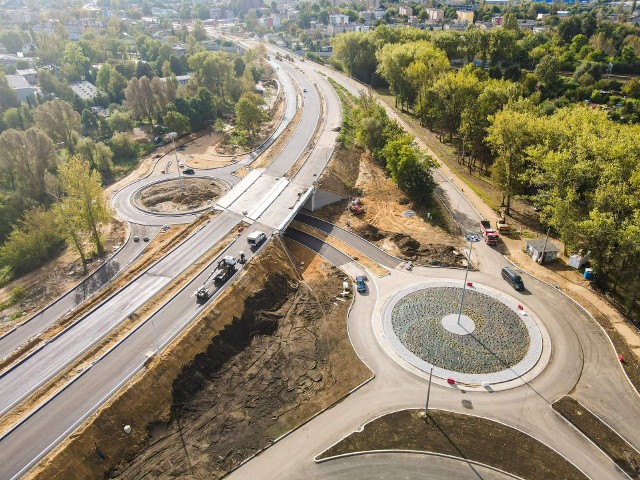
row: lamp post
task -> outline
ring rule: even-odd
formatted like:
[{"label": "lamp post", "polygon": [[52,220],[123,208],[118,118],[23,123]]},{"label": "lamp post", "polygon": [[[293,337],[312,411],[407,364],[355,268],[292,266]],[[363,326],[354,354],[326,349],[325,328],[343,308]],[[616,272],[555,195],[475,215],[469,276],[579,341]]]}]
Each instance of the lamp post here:
[{"label": "lamp post", "polygon": [[480,242],[480,235],[473,233],[468,233],[463,237],[469,242],[470,246],[469,253],[467,259],[467,264],[466,268],[464,281],[462,294],[460,303],[458,315],[457,324],[460,325],[460,321],[463,308],[464,299],[466,290],[467,280],[470,262],[472,247],[473,243]]},{"label": "lamp post", "polygon": [[175,146],[175,139],[177,136],[177,132],[168,132],[167,135],[171,138],[174,151],[176,167],[178,171],[178,175],[180,179],[180,169],[178,163],[177,150]]}]

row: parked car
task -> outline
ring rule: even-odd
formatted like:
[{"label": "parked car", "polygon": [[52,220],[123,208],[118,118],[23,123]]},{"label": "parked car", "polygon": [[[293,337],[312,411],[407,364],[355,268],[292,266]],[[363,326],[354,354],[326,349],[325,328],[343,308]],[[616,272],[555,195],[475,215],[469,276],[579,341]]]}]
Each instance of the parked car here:
[{"label": "parked car", "polygon": [[356,289],[359,293],[363,293],[366,292],[367,288],[366,283],[366,277],[364,276],[357,276],[355,280],[356,282]]},{"label": "parked car", "polygon": [[192,175],[195,174],[195,173],[194,169],[190,168],[188,168],[183,171],[184,174]]}]

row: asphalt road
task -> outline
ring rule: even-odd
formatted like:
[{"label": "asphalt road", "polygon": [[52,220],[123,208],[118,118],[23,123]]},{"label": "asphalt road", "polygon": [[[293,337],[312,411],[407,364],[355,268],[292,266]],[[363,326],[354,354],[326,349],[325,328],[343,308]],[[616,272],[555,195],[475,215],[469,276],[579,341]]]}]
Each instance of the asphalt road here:
[{"label": "asphalt road", "polygon": [[[200,309],[194,298],[195,291],[209,276],[216,259],[184,289],[163,306],[152,318],[132,333],[74,381],[68,384],[40,409],[0,439],[0,478],[14,478],[34,464],[51,448],[67,435],[142,366],[149,351],[153,351],[158,343],[161,348],[190,322]],[[232,213],[223,212],[178,248],[156,265],[161,265],[147,275],[143,283],[137,281],[114,296],[119,303],[95,311],[76,326],[45,346],[12,370],[0,378],[0,400],[5,408],[27,393],[107,332],[133,311],[145,296],[150,296],[179,271],[185,268],[241,220]],[[224,254],[238,255],[241,249],[249,256],[246,234],[257,229],[269,232],[269,227],[255,222]],[[319,111],[319,97],[314,93],[306,97],[302,121],[306,122],[305,117]],[[288,145],[306,146],[313,132],[308,129],[294,135],[295,141],[290,141]],[[301,155],[290,149],[282,152],[276,159],[286,156],[290,168]],[[273,168],[277,174],[284,169],[284,164],[278,161]],[[305,165],[314,160],[310,156]],[[291,69],[286,64],[281,69]],[[162,217],[163,225],[168,219]]]},{"label": "asphalt road", "polygon": [[[500,268],[510,264],[494,249],[481,242],[473,246],[472,258],[482,271],[469,273],[469,280],[500,290],[520,300],[543,325],[551,341],[542,350],[549,363],[543,371],[527,381],[514,381],[510,388],[491,392],[451,388],[444,379],[435,379],[431,395],[431,407],[484,416],[523,430],[562,454],[594,479],[628,478],[607,457],[556,413],[550,403],[571,391],[634,445],[640,445],[640,434],[631,419],[640,418],[638,397],[621,370],[610,342],[600,327],[582,309],[556,289],[524,274],[526,290],[521,293],[514,292],[500,277]],[[443,278],[463,280],[465,271],[417,267],[411,272],[393,270],[388,277],[371,279],[369,296],[357,296],[348,323],[349,335],[358,354],[375,374],[375,379],[332,408],[281,440],[231,474],[229,478],[370,478],[365,459],[352,469],[339,463],[329,468],[330,462],[319,465],[313,464],[313,458],[332,444],[381,413],[404,408],[419,408],[424,405],[427,383],[425,372],[420,372],[394,356],[384,344],[378,319],[386,299],[395,292],[424,279]],[[478,231],[479,214],[467,200],[443,175],[436,172],[439,193],[460,225],[461,233]],[[379,463],[376,470],[379,475],[394,478],[398,464]],[[451,465],[441,477],[458,475],[460,469]],[[331,72],[333,78],[344,83],[341,75]],[[363,246],[363,253],[368,254],[371,248]],[[357,88],[349,84],[349,89],[357,92]],[[312,68],[323,69],[314,64]]]},{"label": "asphalt road", "polygon": [[35,336],[41,333],[47,328],[99,290],[136,258],[142,251],[146,245],[144,241],[134,242],[133,237],[137,234],[141,240],[145,235],[152,239],[157,233],[159,228],[133,224],[131,228],[131,233],[125,244],[101,266],[78,285],[61,296],[15,328],[0,337],[0,359],[4,358]]}]

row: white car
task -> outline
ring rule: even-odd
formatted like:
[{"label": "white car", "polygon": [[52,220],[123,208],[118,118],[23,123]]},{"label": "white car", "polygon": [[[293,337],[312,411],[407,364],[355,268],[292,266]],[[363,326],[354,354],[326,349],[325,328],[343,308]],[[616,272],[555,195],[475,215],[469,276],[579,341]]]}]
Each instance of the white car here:
[{"label": "white car", "polygon": [[180,160],[178,160],[178,166],[179,168],[183,168],[184,166],[184,162]]}]

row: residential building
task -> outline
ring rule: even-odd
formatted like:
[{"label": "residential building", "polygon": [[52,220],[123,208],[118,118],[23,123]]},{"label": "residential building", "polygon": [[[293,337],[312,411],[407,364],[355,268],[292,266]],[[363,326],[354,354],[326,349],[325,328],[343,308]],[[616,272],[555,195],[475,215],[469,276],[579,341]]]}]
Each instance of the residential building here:
[{"label": "residential building", "polygon": [[444,10],[440,9],[432,8],[428,8],[427,11],[430,20],[438,22],[443,22],[445,17],[444,12]]},{"label": "residential building", "polygon": [[35,92],[33,88],[22,76],[18,75],[6,75],[6,77],[8,84],[14,91],[19,102],[26,102],[35,101]]},{"label": "residential building", "polygon": [[349,25],[349,17],[348,15],[338,14],[333,14],[329,16],[329,23],[333,25]]},{"label": "residential building", "polygon": [[87,81],[78,81],[70,84],[70,86],[75,95],[76,95],[82,100],[90,100],[96,97],[99,93],[98,89],[94,85]]},{"label": "residential building", "polygon": [[474,12],[472,11],[465,11],[457,10],[456,12],[457,20],[468,24],[473,24],[474,22]]},{"label": "residential building", "polygon": [[399,15],[406,16],[408,17],[413,15],[413,10],[411,6],[406,5],[402,5],[398,7],[398,11]]},{"label": "residential building", "polygon": [[37,70],[33,68],[28,68],[30,69],[18,70],[17,69],[17,74],[23,77],[28,83],[32,85],[36,85],[37,83]]},{"label": "residential building", "polygon": [[375,9],[373,13],[376,20],[379,19],[383,18],[386,12],[386,9],[380,7],[376,9]]}]

